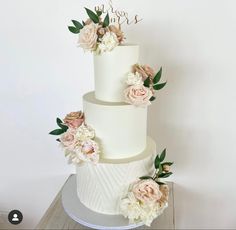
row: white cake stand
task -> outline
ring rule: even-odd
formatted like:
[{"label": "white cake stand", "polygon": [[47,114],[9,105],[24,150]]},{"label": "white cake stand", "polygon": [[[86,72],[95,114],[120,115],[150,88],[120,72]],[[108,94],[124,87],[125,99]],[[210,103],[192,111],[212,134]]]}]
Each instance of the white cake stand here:
[{"label": "white cake stand", "polygon": [[135,224],[130,224],[128,223],[128,219],[125,218],[121,215],[107,215],[95,212],[89,209],[81,203],[77,195],[76,179],[76,175],[72,175],[67,181],[62,190],[62,204],[65,211],[73,220],[85,226],[96,229],[104,229],[108,230],[123,229],[131,229],[139,227],[143,225],[143,223]]}]

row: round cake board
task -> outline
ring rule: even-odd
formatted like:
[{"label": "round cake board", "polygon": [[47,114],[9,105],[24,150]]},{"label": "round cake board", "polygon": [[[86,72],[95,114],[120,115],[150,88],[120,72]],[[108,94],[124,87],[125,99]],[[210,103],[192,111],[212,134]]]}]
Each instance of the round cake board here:
[{"label": "round cake board", "polygon": [[73,220],[87,227],[97,229],[104,229],[109,230],[109,229],[113,230],[118,229],[131,229],[139,227],[143,225],[143,223],[135,224],[129,224],[128,219],[125,218],[121,215],[108,215],[95,212],[91,210],[81,203],[77,195],[76,175],[72,175],[67,181],[64,186],[62,190],[62,204],[65,211]]}]

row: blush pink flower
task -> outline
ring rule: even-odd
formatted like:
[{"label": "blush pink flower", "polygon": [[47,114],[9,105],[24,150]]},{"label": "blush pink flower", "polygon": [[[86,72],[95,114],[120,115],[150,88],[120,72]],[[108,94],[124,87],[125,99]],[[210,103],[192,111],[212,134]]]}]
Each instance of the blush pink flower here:
[{"label": "blush pink flower", "polygon": [[133,193],[137,200],[141,201],[142,203],[157,202],[161,199],[162,195],[161,191],[159,190],[159,186],[156,182],[151,179],[146,179],[148,180],[141,180],[134,184],[132,189]]},{"label": "blush pink flower", "polygon": [[153,79],[155,74],[154,71],[151,67],[147,65],[142,65],[136,64],[132,66],[132,72],[134,73],[138,72],[142,77],[143,81],[147,79],[149,76],[152,80],[152,77]]},{"label": "blush pink flower", "polygon": [[85,50],[87,50],[91,51],[95,50],[97,42],[98,35],[97,34],[98,25],[92,22],[83,27],[80,31],[79,37],[79,41],[78,42],[80,46],[81,47]]},{"label": "blush pink flower", "polygon": [[63,146],[68,149],[73,150],[76,143],[76,139],[75,135],[76,133],[74,129],[70,129],[70,128],[61,136],[60,140]]},{"label": "blush pink flower", "polygon": [[142,85],[132,85],[130,86],[124,90],[125,102],[132,104],[136,106],[146,106],[151,104],[149,100],[153,96],[152,91],[148,88]]},{"label": "blush pink flower", "polygon": [[84,113],[81,111],[77,112],[72,112],[66,115],[66,117],[64,119],[64,123],[70,128],[75,129],[81,126],[84,121]]}]

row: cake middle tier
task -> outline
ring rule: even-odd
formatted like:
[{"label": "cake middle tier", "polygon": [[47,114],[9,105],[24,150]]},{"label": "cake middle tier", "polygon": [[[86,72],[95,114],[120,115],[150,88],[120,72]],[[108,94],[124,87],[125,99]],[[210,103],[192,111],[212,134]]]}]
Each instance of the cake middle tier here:
[{"label": "cake middle tier", "polygon": [[85,120],[87,124],[94,128],[96,135],[96,140],[99,144],[101,149],[101,154],[102,158],[107,159],[120,159],[132,157],[137,155],[143,151],[146,147],[147,125],[147,108],[140,107],[136,107],[125,103],[116,103],[106,102],[95,99],[94,92],[90,92],[83,96],[83,109],[85,116]]}]

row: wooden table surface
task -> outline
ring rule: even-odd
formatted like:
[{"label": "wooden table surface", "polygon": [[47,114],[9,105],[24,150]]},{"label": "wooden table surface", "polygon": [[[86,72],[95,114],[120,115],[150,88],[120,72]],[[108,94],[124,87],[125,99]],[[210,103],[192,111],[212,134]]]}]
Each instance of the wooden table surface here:
[{"label": "wooden table surface", "polygon": [[[36,227],[36,229],[90,229],[86,227],[81,225],[70,218],[65,212],[62,206],[61,199],[61,191],[60,191],[40,221]],[[143,226],[136,229],[175,229],[174,210],[174,198],[173,191],[174,187],[172,182],[168,183],[170,190],[169,201],[169,205],[161,216],[160,216],[153,222],[151,227]]]}]

